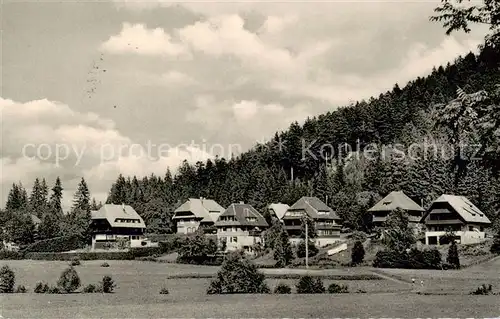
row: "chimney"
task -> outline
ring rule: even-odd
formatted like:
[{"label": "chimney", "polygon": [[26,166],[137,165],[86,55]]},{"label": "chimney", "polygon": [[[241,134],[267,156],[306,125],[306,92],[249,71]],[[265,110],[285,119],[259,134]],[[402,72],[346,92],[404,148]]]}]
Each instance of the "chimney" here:
[{"label": "chimney", "polygon": [[125,205],[126,204],[122,203],[122,210],[125,211]]}]

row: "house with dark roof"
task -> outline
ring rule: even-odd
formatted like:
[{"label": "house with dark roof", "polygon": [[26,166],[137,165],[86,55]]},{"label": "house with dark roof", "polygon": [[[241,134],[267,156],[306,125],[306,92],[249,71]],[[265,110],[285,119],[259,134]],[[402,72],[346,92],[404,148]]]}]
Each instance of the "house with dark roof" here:
[{"label": "house with dark roof", "polygon": [[144,246],[148,243],[145,240],[144,233],[146,226],[140,215],[129,205],[123,205],[105,204],[97,211],[91,211],[91,219],[92,245],[92,249],[101,249],[113,247],[123,243],[128,247],[140,246]]},{"label": "house with dark roof", "polygon": [[446,195],[442,195],[432,203],[430,207],[421,219],[426,228],[425,237],[425,243],[428,245],[435,245],[444,244],[443,239],[449,229],[454,232],[455,239],[458,243],[467,244],[477,243],[483,241],[485,237],[485,230],[491,223],[487,216],[482,212],[471,202],[467,198],[462,196]]},{"label": "house with dark roof", "polygon": [[173,219],[176,223],[178,234],[187,234],[196,232],[200,226],[205,227],[213,226],[217,220],[220,214],[222,214],[225,210],[223,207],[213,200],[204,198],[190,198],[175,210]]},{"label": "house with dark roof", "polygon": [[391,213],[396,210],[400,209],[406,212],[409,220],[410,226],[417,230],[421,219],[425,209],[416,203],[402,191],[393,191],[367,211],[372,214],[372,221],[374,226],[382,227]]},{"label": "house with dark roof", "polygon": [[272,217],[277,219],[280,220],[282,219],[286,212],[290,207],[289,205],[281,203],[273,203],[269,205],[268,205],[267,209],[270,214]]},{"label": "house with dark roof", "polygon": [[226,251],[244,250],[246,252],[250,254],[254,253],[253,246],[259,243],[263,244],[262,232],[269,227],[269,226],[264,217],[253,207],[251,205],[241,202],[238,204],[231,204],[219,217],[215,224],[217,231],[217,237],[219,242],[225,242],[226,247]]},{"label": "house with dark roof", "polygon": [[317,245],[321,247],[334,243],[340,240],[340,233],[342,221],[333,209],[329,207],[319,199],[315,197],[302,197],[287,210],[282,219],[286,230],[288,233],[292,242],[298,242],[302,233],[302,226],[304,217],[308,217],[313,220],[317,235],[315,239]]}]

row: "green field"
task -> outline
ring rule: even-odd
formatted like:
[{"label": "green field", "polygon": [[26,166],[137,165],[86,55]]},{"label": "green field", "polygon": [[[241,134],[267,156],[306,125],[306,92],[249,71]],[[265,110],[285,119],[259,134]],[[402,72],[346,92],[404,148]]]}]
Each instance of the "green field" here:
[{"label": "green field", "polygon": [[[374,280],[340,280],[335,282],[348,285],[351,291],[363,290],[368,293],[354,293],[339,295],[236,295],[210,296],[205,294],[210,279],[168,279],[169,276],[188,274],[215,274],[219,267],[214,267],[130,261],[109,261],[110,268],[100,268],[101,261],[84,261],[76,268],[84,285],[97,282],[105,275],[111,275],[118,284],[115,294],[89,294],[49,295],[31,293],[37,280],[55,284],[61,271],[68,265],[64,262],[34,261],[25,260],[21,261],[0,261],[0,265],[7,264],[16,272],[16,283],[25,285],[30,293],[0,295],[0,315],[6,318],[114,318],[231,317],[422,317],[485,317],[498,316],[500,312],[499,296],[472,296],[456,293],[465,292],[455,287],[466,283],[468,287],[475,287],[480,283],[492,283],[498,289],[492,278],[498,278],[499,261],[458,272],[442,271],[427,271],[417,274],[426,280],[426,290],[442,290],[453,295],[420,295],[412,291],[411,285],[394,279]],[[335,269],[312,272],[312,274],[341,275],[372,274],[370,267],[353,269]],[[409,279],[416,274],[400,270],[382,270],[389,275]],[[270,269],[262,271],[268,274],[302,273],[306,270],[290,270]],[[285,282],[293,286],[296,280],[268,279],[268,284],[272,288],[279,282]],[[163,286],[170,290],[170,295],[160,295],[159,291]],[[427,287],[427,282],[433,282],[431,287]],[[325,280],[326,286],[331,280]],[[458,284],[450,284],[457,280]]]}]

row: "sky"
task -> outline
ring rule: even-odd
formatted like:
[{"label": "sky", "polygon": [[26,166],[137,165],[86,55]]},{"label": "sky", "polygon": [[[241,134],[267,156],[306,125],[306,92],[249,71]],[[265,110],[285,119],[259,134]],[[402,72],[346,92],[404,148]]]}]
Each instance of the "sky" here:
[{"label": "sky", "polygon": [[411,79],[429,74],[433,67],[445,64],[471,51],[476,51],[484,36],[485,30],[447,36],[439,24],[428,21],[439,1],[281,1],[219,1],[175,2],[159,1],[4,1],[0,9],[2,31],[0,108],[2,129],[0,166],[1,202],[3,207],[12,183],[21,182],[29,191],[35,178],[45,178],[51,188],[56,177],[60,175],[64,190],[64,206],[69,207],[75,189],[82,176],[87,180],[92,196],[103,201],[118,174],[144,176],[153,173],[163,175],[168,167],[174,171],[184,158],[193,163],[219,155],[228,158],[272,137],[276,131],[285,130],[290,124],[387,91],[397,83],[402,87]]}]

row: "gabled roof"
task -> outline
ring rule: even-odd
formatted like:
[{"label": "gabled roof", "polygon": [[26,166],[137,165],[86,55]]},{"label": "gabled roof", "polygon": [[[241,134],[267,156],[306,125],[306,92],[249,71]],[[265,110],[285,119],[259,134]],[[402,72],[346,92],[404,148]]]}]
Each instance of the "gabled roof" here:
[{"label": "gabled roof", "polygon": [[[341,218],[334,212],[332,208],[329,207],[319,199],[316,197],[302,197],[287,210],[287,212],[300,211],[305,211],[310,218],[317,219],[317,218],[326,219],[341,220]],[[286,218],[287,214],[283,217]]]},{"label": "gabled roof", "polygon": [[[269,226],[265,219],[255,208],[248,204],[241,204],[231,204],[219,217],[219,218],[215,224],[215,226],[246,226],[265,227]],[[226,216],[235,216],[235,221],[224,221],[220,219]],[[249,217],[255,219],[255,221],[250,221],[246,218]]]},{"label": "gabled roof", "polygon": [[272,210],[278,219],[282,219],[286,212],[290,207],[289,205],[281,203],[272,203],[274,204],[270,204],[267,208],[270,210]]},{"label": "gabled roof", "polygon": [[[97,211],[91,211],[91,215],[93,220],[100,219],[106,219],[111,226],[112,227],[139,228],[147,228],[143,220],[140,216],[131,206],[127,205],[123,205],[105,204]],[[119,219],[134,220],[138,220],[138,222],[120,222]]]},{"label": "gabled roof", "polygon": [[403,192],[401,191],[393,191],[381,200],[378,203],[368,210],[368,212],[385,211],[383,212],[389,211],[393,211],[399,208],[406,211],[416,211],[423,212],[425,211],[421,206],[416,203]]},{"label": "gabled roof", "polygon": [[474,223],[491,224],[491,222],[486,215],[482,212],[471,202],[467,198],[463,196],[447,195],[442,195],[432,203],[429,209],[426,213],[422,218],[422,222],[426,220],[427,215],[434,209],[437,204],[447,203],[456,211],[465,222],[470,223]]},{"label": "gabled roof", "polygon": [[215,222],[219,215],[223,213],[225,209],[215,201],[210,199],[198,198],[190,198],[173,212],[175,213],[173,219],[178,219],[186,217],[177,214],[182,212],[184,213],[188,212],[192,214],[197,218],[201,219],[201,222]]}]

